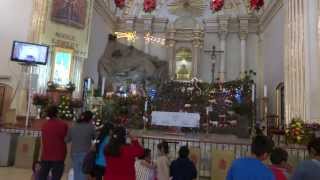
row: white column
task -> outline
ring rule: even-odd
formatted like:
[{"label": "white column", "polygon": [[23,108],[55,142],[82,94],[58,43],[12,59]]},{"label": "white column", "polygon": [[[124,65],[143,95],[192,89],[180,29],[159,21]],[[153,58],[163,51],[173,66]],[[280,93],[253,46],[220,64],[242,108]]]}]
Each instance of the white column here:
[{"label": "white column", "polygon": [[226,70],[225,72],[226,56],[226,42],[227,32],[221,32],[220,34],[219,32],[220,44],[220,50],[224,52],[224,53],[221,54],[220,59],[220,67],[219,78],[221,82],[224,82],[225,80],[225,76]]},{"label": "white column", "polygon": [[244,38],[245,37],[240,37],[241,51],[241,67],[240,65],[241,71],[240,71],[241,73],[242,78],[246,69],[246,50],[247,42],[246,37]]},{"label": "white column", "polygon": [[240,18],[239,16],[239,30],[240,28],[239,35],[240,39],[241,53],[241,60],[240,69],[241,77],[244,77],[244,73],[246,70],[246,64],[247,56],[246,54],[247,40],[249,29],[249,17],[245,16],[241,16]]},{"label": "white column", "polygon": [[150,40],[146,39],[145,38],[144,47],[144,51],[146,54],[150,54]]},{"label": "white column", "polygon": [[167,46],[167,57],[169,60],[169,75],[170,79],[175,79],[175,71],[176,67],[175,52],[176,44],[175,35],[176,31],[173,26],[172,24],[169,24],[167,36],[166,40]]},{"label": "white column", "polygon": [[304,2],[305,21],[304,28],[306,33],[304,38],[305,46],[306,53],[305,54],[306,63],[305,67],[306,81],[306,95],[307,99],[306,100],[307,104],[306,109],[306,121],[310,121],[307,123],[320,122],[320,111],[317,109],[320,105],[320,92],[319,94],[320,84],[319,80],[320,74],[320,68],[319,55],[318,53],[319,49],[318,42],[319,44],[318,33],[318,17],[319,13],[318,4],[318,0],[309,0]]},{"label": "white column", "polygon": [[[151,15],[144,15],[143,17],[144,27],[144,31],[146,36],[147,34],[151,36],[153,31],[152,27],[153,21],[153,16]],[[145,42],[144,47],[144,51],[146,54],[150,54],[150,44],[151,44],[150,40],[146,39]]]},{"label": "white column", "polygon": [[301,118],[304,120],[310,119],[307,115],[308,107],[310,103],[308,99],[308,92],[310,76],[306,69],[309,64],[306,54],[308,50],[306,48],[306,35],[307,33],[305,29],[309,25],[306,21],[306,14],[308,10],[306,6],[307,1],[303,0],[291,0],[286,2],[286,16],[285,49],[285,66],[284,72],[285,78],[284,77],[285,86],[285,96],[286,102],[285,106],[286,114],[286,122],[289,123],[291,122],[292,118]]},{"label": "white column", "polygon": [[195,77],[199,78],[199,72],[198,70],[200,58],[200,49],[202,44],[203,38],[202,40],[203,36],[201,35],[203,35],[202,31],[199,25],[197,25],[196,29],[193,30],[193,48],[192,52],[193,56],[192,65],[192,76]]},{"label": "white column", "polygon": [[226,46],[226,42],[228,33],[228,29],[229,17],[227,16],[220,16],[218,17],[219,25],[219,32],[220,46],[220,50],[225,52],[221,54],[220,58],[220,67],[219,78],[221,82],[224,82],[225,80],[226,71],[225,67],[226,61],[226,50],[227,50]]}]

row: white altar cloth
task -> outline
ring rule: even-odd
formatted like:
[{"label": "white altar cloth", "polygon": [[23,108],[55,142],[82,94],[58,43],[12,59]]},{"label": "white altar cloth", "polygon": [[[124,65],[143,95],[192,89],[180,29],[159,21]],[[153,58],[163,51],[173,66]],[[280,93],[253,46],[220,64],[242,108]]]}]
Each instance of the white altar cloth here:
[{"label": "white altar cloth", "polygon": [[152,114],[152,125],[164,126],[179,127],[183,127],[196,128],[200,127],[200,115],[199,113],[195,113],[177,112],[169,112],[153,111]]}]

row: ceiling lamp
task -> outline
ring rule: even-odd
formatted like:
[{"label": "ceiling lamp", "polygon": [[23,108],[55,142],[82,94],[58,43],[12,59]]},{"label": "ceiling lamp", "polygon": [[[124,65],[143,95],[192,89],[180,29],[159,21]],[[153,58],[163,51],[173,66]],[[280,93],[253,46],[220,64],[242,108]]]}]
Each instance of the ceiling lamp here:
[{"label": "ceiling lamp", "polygon": [[121,9],[125,7],[125,0],[114,0],[115,4],[116,7]]},{"label": "ceiling lamp", "polygon": [[144,0],[144,2],[143,6],[144,12],[149,13],[150,13],[154,10],[156,9],[156,0]]},{"label": "ceiling lamp", "polygon": [[211,0],[210,5],[210,9],[214,12],[220,11],[223,7],[224,5],[224,0]]},{"label": "ceiling lamp", "polygon": [[257,11],[261,9],[261,8],[264,4],[264,0],[250,0],[250,8],[253,10],[257,10]]}]

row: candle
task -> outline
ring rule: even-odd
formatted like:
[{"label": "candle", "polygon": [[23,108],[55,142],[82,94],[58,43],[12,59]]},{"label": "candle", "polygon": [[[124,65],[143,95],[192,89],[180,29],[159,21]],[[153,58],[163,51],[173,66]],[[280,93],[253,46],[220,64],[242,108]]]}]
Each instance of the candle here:
[{"label": "candle", "polygon": [[87,86],[88,90],[90,90],[91,82],[91,78],[88,78],[88,82]]},{"label": "candle", "polygon": [[145,104],[145,108],[144,109],[146,113],[148,109],[148,101],[146,99]]},{"label": "candle", "polygon": [[106,79],[104,76],[102,80],[101,93],[102,98],[104,95],[105,87],[105,83]]},{"label": "candle", "polygon": [[268,86],[264,85],[264,97],[267,97],[267,87]]},{"label": "candle", "polygon": [[252,84],[252,101],[254,104],[255,100],[255,84]]}]

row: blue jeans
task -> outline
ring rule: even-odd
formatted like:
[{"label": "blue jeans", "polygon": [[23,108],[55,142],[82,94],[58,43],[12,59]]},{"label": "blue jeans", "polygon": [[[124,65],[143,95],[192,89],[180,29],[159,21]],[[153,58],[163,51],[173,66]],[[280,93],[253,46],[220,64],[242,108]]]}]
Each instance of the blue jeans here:
[{"label": "blue jeans", "polygon": [[85,156],[86,156],[86,153],[74,153],[70,156],[72,157],[72,162],[74,173],[74,179],[77,180],[86,180],[86,175],[82,172],[82,168]]}]

